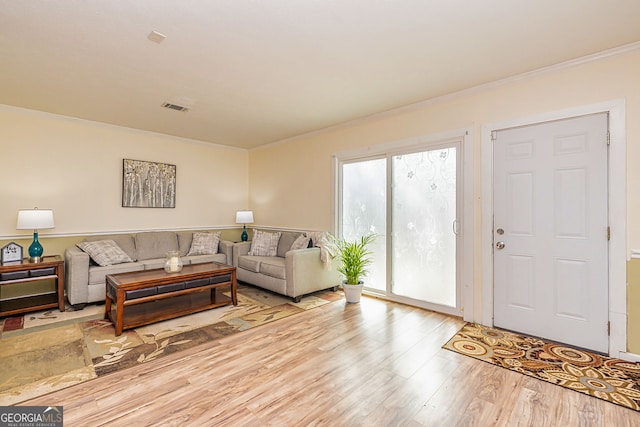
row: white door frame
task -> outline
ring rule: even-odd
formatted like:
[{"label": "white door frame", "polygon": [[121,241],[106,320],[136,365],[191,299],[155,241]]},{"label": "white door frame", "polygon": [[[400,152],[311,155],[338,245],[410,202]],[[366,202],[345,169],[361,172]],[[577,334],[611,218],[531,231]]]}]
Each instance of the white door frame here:
[{"label": "white door frame", "polygon": [[482,193],[482,228],[481,237],[482,259],[482,311],[474,318],[485,326],[493,326],[493,143],[491,139],[491,131],[520,126],[533,125],[548,121],[559,120],[590,114],[608,112],[610,137],[608,183],[609,224],[611,228],[611,238],[609,242],[609,319],[610,323],[609,356],[625,358],[627,327],[626,298],[626,182],[626,102],[622,99],[595,104],[483,125],[481,135]]}]

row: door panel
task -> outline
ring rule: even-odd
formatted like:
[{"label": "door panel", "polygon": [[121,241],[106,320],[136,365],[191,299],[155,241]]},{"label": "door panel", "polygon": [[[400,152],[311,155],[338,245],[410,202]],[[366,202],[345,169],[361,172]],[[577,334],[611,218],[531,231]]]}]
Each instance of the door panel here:
[{"label": "door panel", "polygon": [[528,256],[512,255],[507,258],[507,273],[508,282],[512,285],[507,288],[507,300],[510,305],[526,310],[534,310],[534,282],[535,258]]},{"label": "door panel", "polygon": [[457,181],[459,159],[457,146],[453,144],[434,149],[392,156],[392,192],[391,217],[393,242],[392,253],[392,293],[433,304],[456,308],[458,304],[457,267],[457,236],[454,229],[457,216]]},{"label": "door panel", "polygon": [[588,212],[586,202],[588,187],[588,171],[584,169],[570,169],[555,171],[555,209],[554,222],[556,233],[556,238],[575,238],[588,239]]},{"label": "door panel", "polygon": [[494,146],[494,242],[503,242],[504,248],[499,250],[494,244],[494,325],[602,352],[608,351],[607,322],[608,318],[607,172],[607,136],[608,118],[605,113],[518,128],[498,131]]},{"label": "door panel", "polygon": [[532,236],[534,232],[534,226],[532,213],[533,201],[533,187],[534,177],[532,173],[516,173],[507,175],[508,191],[509,196],[507,200],[509,202],[505,208],[508,210],[507,215],[508,227],[511,233],[523,236]]},{"label": "door panel", "polygon": [[375,158],[349,163],[342,164],[341,181],[341,229],[342,237],[349,241],[354,241],[365,235],[373,233],[378,236],[370,247],[373,261],[365,278],[366,287],[377,290],[386,290],[386,201],[387,197],[386,188],[386,158]]}]

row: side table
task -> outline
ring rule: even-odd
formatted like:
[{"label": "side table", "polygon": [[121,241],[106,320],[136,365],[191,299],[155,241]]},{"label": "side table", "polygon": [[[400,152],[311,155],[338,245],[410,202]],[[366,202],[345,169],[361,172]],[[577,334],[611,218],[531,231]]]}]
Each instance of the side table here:
[{"label": "side table", "polygon": [[57,307],[61,311],[65,311],[64,292],[64,261],[60,255],[54,255],[52,256],[44,256],[41,262],[35,263],[29,262],[27,257],[19,262],[0,265],[0,286],[4,286],[12,284],[30,282],[41,281],[55,279],[55,291],[41,295],[27,296],[6,300],[0,301],[0,317]]}]

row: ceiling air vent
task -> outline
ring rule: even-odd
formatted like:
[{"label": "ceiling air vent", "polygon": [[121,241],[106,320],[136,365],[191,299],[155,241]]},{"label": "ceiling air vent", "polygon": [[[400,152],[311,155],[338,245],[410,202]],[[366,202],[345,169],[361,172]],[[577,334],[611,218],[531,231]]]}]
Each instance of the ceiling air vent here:
[{"label": "ceiling air vent", "polygon": [[189,109],[186,107],[179,105],[167,102],[162,104],[163,107],[174,110],[183,112],[187,112]]}]

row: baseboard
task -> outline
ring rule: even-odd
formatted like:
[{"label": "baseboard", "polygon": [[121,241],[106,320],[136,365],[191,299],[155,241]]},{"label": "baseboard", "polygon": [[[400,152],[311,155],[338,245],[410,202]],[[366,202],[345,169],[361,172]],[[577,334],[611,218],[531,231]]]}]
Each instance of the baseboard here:
[{"label": "baseboard", "polygon": [[619,358],[629,361],[639,363],[640,361],[640,355],[632,353],[626,352],[621,351],[620,353],[619,351]]}]

